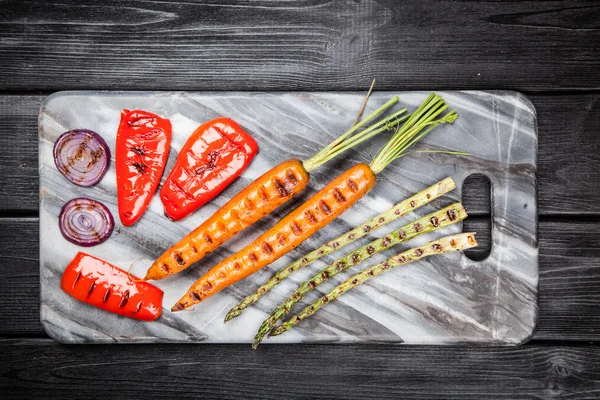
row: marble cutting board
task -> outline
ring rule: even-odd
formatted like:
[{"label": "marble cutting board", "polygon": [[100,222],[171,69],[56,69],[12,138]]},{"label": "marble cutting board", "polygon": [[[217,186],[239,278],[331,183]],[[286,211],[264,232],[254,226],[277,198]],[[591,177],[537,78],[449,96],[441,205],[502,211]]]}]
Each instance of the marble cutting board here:
[{"label": "marble cutting board", "polygon": [[[279,261],[196,306],[192,311],[172,313],[168,310],[199,275],[223,258],[242,248],[300,201],[306,199],[331,178],[357,162],[369,162],[388,135],[381,135],[314,172],[307,191],[181,274],[156,283],[164,292],[164,314],[155,322],[142,322],[110,314],[75,300],[60,290],[60,278],[65,267],[80,248],[62,239],[56,218],[64,202],[83,195],[104,202],[115,216],[116,228],[108,242],[83,250],[125,269],[138,259],[131,272],[142,277],[154,258],[198,225],[248,183],[274,165],[289,158],[307,159],[348,127],[354,119],[365,93],[283,93],[97,92],[59,92],[45,99],[39,114],[41,322],[50,336],[61,343],[133,343],[163,342],[250,343],[263,318],[301,282],[339,256],[418,217],[461,199],[463,179],[476,172],[488,176],[492,185],[492,244],[490,256],[478,263],[459,253],[429,258],[389,272],[352,291],[284,335],[269,339],[264,343],[335,342],[388,342],[414,344],[488,343],[493,344],[520,344],[530,339],[537,320],[538,259],[536,178],[537,126],[535,110],[525,96],[512,91],[440,92],[460,116],[454,124],[437,128],[417,146],[422,149],[440,148],[471,153],[470,158],[436,153],[411,155],[395,162],[380,175],[376,187],[349,211]],[[164,217],[159,196],[155,196],[146,214],[132,227],[124,228],[118,219],[114,159],[106,176],[93,188],[81,188],[70,183],[56,170],[52,156],[53,143],[62,132],[76,128],[89,128],[101,134],[113,152],[121,109],[141,108],[170,119],[173,126],[173,140],[165,176],[174,164],[178,152],[191,132],[201,123],[221,115],[236,119],[257,141],[261,150],[248,169],[217,198],[183,221],[173,223]],[[295,274],[235,320],[223,325],[225,312],[277,270],[298,257],[448,175],[456,181],[457,189],[448,195],[387,226]],[[365,115],[398,93],[401,106],[413,111],[429,93],[425,92],[377,92],[371,97]],[[376,255],[371,261],[352,268],[352,274],[418,243],[462,231],[461,223]],[[347,272],[329,281],[304,300],[303,306],[351,275]]]}]

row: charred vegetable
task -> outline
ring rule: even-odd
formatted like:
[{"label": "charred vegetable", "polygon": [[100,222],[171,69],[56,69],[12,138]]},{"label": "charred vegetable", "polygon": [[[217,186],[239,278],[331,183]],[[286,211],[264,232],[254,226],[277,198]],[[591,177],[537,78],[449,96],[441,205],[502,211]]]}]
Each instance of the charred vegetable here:
[{"label": "charred vegetable", "polygon": [[53,154],[55,165],[64,177],[73,183],[80,186],[87,187],[95,185],[102,179],[109,167],[110,161],[110,151],[108,146],[99,134],[90,130],[84,129],[76,129],[63,133],[56,141],[53,148]]},{"label": "charred vegetable", "polygon": [[157,319],[161,315],[163,291],[146,282],[139,282],[137,278],[118,268],[102,260],[84,253],[79,252],[64,271],[61,281],[61,289],[78,300],[113,313],[136,319],[149,321]]},{"label": "charred vegetable", "polygon": [[203,300],[217,293],[224,288],[248,276],[274,261],[298,245],[334,219],[368,192],[375,183],[375,178],[370,169],[364,164],[359,164],[338,177],[302,205],[291,212],[283,218],[273,227],[239,252],[229,257],[215,266],[204,275],[189,289],[187,294],[177,304],[173,306],[172,311],[179,311]]},{"label": "charred vegetable", "polygon": [[[393,136],[388,143],[375,158],[371,164],[358,164],[340,175],[305,203],[288,214],[273,227],[239,252],[220,262],[194,283],[187,293],[173,306],[172,311],[178,311],[200,302],[232,284],[248,276],[276,260],[300,244],[320,229],[325,226],[367,193],[375,183],[375,176],[394,160],[403,156],[405,150],[437,125],[447,122],[453,122],[458,115],[452,111],[440,119],[436,119],[447,107],[441,96],[432,94]],[[332,156],[328,154],[325,159]]]},{"label": "charred vegetable", "polygon": [[105,205],[97,201],[87,198],[77,198],[70,201],[63,206],[59,215],[59,225],[61,233],[68,241],[81,246],[90,247],[101,243],[108,239],[112,233],[114,228],[114,220],[112,214]]},{"label": "charred vegetable", "polygon": [[274,328],[278,320],[288,313],[295,304],[302,300],[305,295],[326,281],[353,266],[358,264],[374,255],[395,245],[406,242],[420,235],[438,230],[463,220],[467,217],[467,213],[462,204],[456,203],[443,209],[425,216],[402,227],[397,230],[358,249],[333,262],[327,267],[304,282],[279,306],[269,316],[261,325],[255,337],[253,347],[256,348],[266,334]]},{"label": "charred vegetable", "polygon": [[162,187],[160,193],[166,215],[173,220],[180,220],[196,210],[216,196],[238,177],[251,161],[258,151],[258,147],[254,139],[247,133],[234,121],[228,118],[217,118],[203,124],[195,130],[180,151],[176,163]]},{"label": "charred vegetable", "polygon": [[307,307],[274,330],[270,336],[280,335],[299,323],[306,318],[312,315],[326,304],[331,302],[350,290],[385,272],[398,266],[405,265],[429,256],[457,251],[461,251],[478,246],[475,237],[475,233],[463,233],[455,235],[449,236],[428,243],[423,246],[416,247],[401,253],[381,263],[367,269],[353,276]]},{"label": "charred vegetable", "polygon": [[230,200],[197,228],[169,249],[154,262],[147,272],[145,280],[162,279],[185,269],[219,247],[223,243],[294,197],[306,187],[310,178],[308,173],[336,156],[383,131],[391,130],[407,117],[401,117],[405,110],[399,111],[379,122],[361,131],[358,131],[398,101],[398,97],[394,97],[310,159],[304,162],[294,159],[282,162],[257,179]]},{"label": "charred vegetable", "polygon": [[170,148],[172,130],[170,121],[148,112],[139,110],[122,110],[121,119],[117,134],[116,153],[116,170],[119,214],[121,222],[126,226],[131,226],[141,217],[146,210],[157,189],[166,164]]},{"label": "charred vegetable", "polygon": [[379,228],[434,200],[451,191],[455,188],[455,182],[449,177],[441,181],[395,205],[388,210],[380,214],[361,225],[332,240],[282,269],[271,277],[266,283],[261,286],[252,294],[248,296],[240,303],[230,310],[225,319],[226,322],[238,316],[249,306],[253,304],[275,286],[281,282],[294,272],[300,270],[314,261],[342,248],[348,245]]}]

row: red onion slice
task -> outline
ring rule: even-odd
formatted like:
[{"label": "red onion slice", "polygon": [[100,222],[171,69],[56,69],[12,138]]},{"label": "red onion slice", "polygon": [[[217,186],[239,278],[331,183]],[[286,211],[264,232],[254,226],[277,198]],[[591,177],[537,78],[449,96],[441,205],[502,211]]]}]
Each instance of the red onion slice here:
[{"label": "red onion slice", "polygon": [[82,129],[75,129],[64,133],[57,139],[54,145],[54,160],[57,168],[68,180],[77,185],[87,187],[97,184],[105,174],[109,167],[110,159],[110,151],[108,146],[99,134],[90,130]]},{"label": "red onion slice", "polygon": [[59,217],[59,224],[60,230],[65,239],[75,244],[86,247],[94,246],[103,242],[109,238],[113,231],[114,227],[114,219],[111,213],[106,206],[99,202],[88,198],[76,198],[65,204],[61,210]]}]

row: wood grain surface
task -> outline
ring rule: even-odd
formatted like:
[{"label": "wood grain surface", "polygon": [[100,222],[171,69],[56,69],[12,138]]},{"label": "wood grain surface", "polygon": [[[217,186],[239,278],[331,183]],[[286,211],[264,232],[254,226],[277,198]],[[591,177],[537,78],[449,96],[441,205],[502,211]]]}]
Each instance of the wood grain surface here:
[{"label": "wood grain surface", "polygon": [[[596,0],[500,1],[443,0],[439,1],[339,1],[291,0],[286,2],[237,0],[221,1],[34,1],[0,0],[0,261],[0,398],[167,398],[200,397],[220,399],[319,398],[412,399],[549,398],[594,399],[600,397],[600,349],[594,344],[600,331],[599,295],[600,271],[600,5]],[[520,348],[371,346],[268,346],[254,353],[245,346],[61,346],[46,338],[39,322],[37,115],[41,100],[53,91],[75,89],[140,90],[342,90],[366,90],[372,79],[377,78],[376,90],[511,89],[525,92],[536,106],[539,126],[540,318],[533,340]],[[483,231],[489,207],[482,182],[476,183],[468,200],[472,226]]]},{"label": "wood grain surface", "polygon": [[0,35],[5,38],[0,49],[0,85],[8,90],[118,89],[219,90],[234,88],[241,90],[347,90],[367,88],[373,78],[378,80],[377,89],[436,89],[477,88],[557,91],[581,89],[600,89],[598,49],[600,4],[594,1],[471,1],[449,0],[425,2],[421,0],[402,1],[341,1],[307,0],[278,2],[237,0],[200,2],[190,1],[77,1],[45,2],[13,0],[1,2],[5,11],[0,17]]},{"label": "wood grain surface", "polygon": [[600,389],[597,372],[600,367],[600,350],[599,346],[537,345],[489,348],[462,347],[367,345],[326,346],[290,345],[283,350],[282,346],[266,345],[259,351],[253,352],[240,345],[183,346],[164,345],[59,346],[46,339],[7,339],[0,341],[0,375],[4,381],[3,394],[19,396],[26,391],[33,398],[55,399],[108,398],[161,398],[258,399],[433,399],[480,399],[488,396],[503,399],[531,399],[548,398],[597,399]]},{"label": "wood grain surface", "polygon": [[[600,340],[600,294],[598,290],[600,283],[600,269],[597,264],[600,257],[600,224],[593,222],[542,221],[539,226],[540,266],[539,296],[540,314],[538,327],[534,334],[534,339],[578,340],[591,341]],[[0,293],[6,293],[0,299],[0,336],[15,337],[21,335],[29,337],[46,337],[39,320],[39,262],[37,253],[30,254],[29,249],[37,249],[39,245],[38,233],[39,227],[37,218],[16,218],[12,219],[0,219],[0,246],[2,250],[0,268]],[[485,218],[471,218],[469,229],[484,233]],[[481,234],[482,246],[487,246],[485,234]]]},{"label": "wood grain surface", "polygon": [[[538,133],[539,137],[538,152],[539,214],[545,216],[575,214],[600,215],[600,184],[600,170],[598,166],[600,157],[600,94],[562,95],[534,95],[529,96],[536,108],[538,119]],[[3,210],[38,210],[37,115],[44,96],[34,95],[30,96],[0,95],[0,150],[0,201]],[[484,215],[489,212],[489,197],[483,190],[484,186],[478,183],[468,195],[468,209],[471,215]]]}]

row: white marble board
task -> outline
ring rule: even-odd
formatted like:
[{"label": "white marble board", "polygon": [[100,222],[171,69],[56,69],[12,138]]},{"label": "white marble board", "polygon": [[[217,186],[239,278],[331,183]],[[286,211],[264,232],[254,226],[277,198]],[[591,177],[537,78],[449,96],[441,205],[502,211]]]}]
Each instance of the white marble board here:
[{"label": "white marble board", "polygon": [[[155,283],[165,291],[163,316],[155,322],[142,322],[114,315],[81,303],[60,291],[60,278],[65,267],[80,248],[62,239],[56,218],[64,202],[83,195],[104,202],[115,216],[116,228],[108,242],[83,250],[125,269],[138,259],[131,272],[142,276],[153,259],[199,224],[249,182],[279,162],[289,158],[306,159],[350,126],[365,93],[314,93],[67,92],[59,92],[47,98],[40,109],[39,124],[41,321],[50,336],[63,343],[136,343],[159,342],[250,343],[262,319],[302,281],[348,250],[339,251],[295,274],[235,320],[223,325],[225,312],[277,270],[298,257],[446,176],[451,176],[459,186],[454,192],[373,233],[371,240],[415,218],[461,199],[462,181],[474,172],[488,176],[492,185],[492,248],[488,259],[476,262],[459,253],[430,258],[389,272],[341,297],[286,334],[270,339],[265,343],[332,342],[389,342],[415,344],[483,343],[496,344],[521,344],[531,336],[537,320],[538,265],[536,176],[537,128],[535,109],[523,95],[508,91],[439,92],[460,115],[456,123],[436,129],[419,144],[419,148],[440,148],[471,153],[470,157],[436,154],[415,154],[395,162],[378,177],[378,183],[368,195],[329,226],[277,262],[196,306],[193,311],[174,313],[168,311],[198,276],[224,257],[243,247],[300,201],[306,199],[331,178],[356,162],[368,162],[387,138],[384,134],[313,173],[308,191],[181,274]],[[182,222],[166,220],[158,194],[154,197],[147,213],[131,228],[122,227],[118,219],[114,159],[103,181],[91,188],[75,187],[57,171],[52,158],[52,145],[60,134],[75,127],[98,131],[108,143],[114,158],[115,134],[122,109],[140,108],[170,119],[173,126],[173,141],[166,171],[171,169],[179,150],[191,132],[201,123],[221,115],[233,118],[255,137],[261,150],[246,172],[219,196]],[[414,244],[461,231],[462,223],[387,251],[326,283],[304,301],[303,306],[358,270],[382,260]],[[370,99],[366,114],[397,93],[401,106],[413,111],[429,93],[423,92],[376,92]],[[367,243],[368,236],[349,248]]]}]

